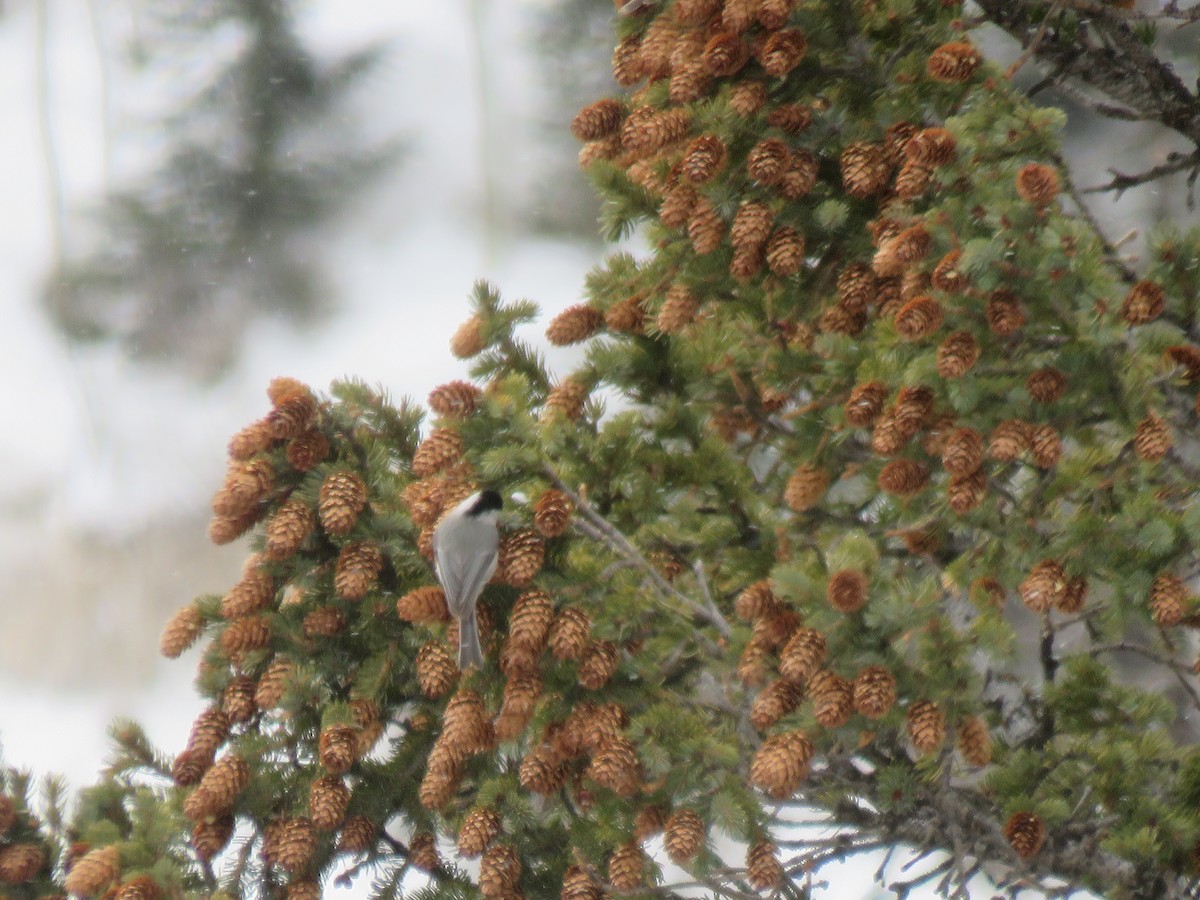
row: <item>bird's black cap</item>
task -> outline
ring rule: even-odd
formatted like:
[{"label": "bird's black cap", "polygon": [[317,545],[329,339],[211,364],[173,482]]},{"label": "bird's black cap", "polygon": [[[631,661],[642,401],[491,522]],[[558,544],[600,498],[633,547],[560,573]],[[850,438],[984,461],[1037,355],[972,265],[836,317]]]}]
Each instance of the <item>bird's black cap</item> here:
[{"label": "bird's black cap", "polygon": [[490,490],[486,490],[481,492],[478,498],[469,511],[469,515],[478,515],[490,511],[497,511],[501,509],[503,504],[501,495],[498,492]]}]

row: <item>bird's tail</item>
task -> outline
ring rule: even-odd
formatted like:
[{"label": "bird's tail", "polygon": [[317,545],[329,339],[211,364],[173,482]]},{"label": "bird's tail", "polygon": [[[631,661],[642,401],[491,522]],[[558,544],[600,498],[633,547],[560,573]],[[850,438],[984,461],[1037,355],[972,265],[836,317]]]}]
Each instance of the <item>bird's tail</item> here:
[{"label": "bird's tail", "polygon": [[459,622],[459,646],[458,663],[460,670],[464,671],[470,666],[482,667],[484,662],[478,634],[476,613],[473,607]]}]

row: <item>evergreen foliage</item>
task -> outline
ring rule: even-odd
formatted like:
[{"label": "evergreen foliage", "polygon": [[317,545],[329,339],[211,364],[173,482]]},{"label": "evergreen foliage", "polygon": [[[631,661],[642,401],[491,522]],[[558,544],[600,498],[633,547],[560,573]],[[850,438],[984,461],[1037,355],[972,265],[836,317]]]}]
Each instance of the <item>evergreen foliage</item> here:
[{"label": "evergreen foliage", "polygon": [[[607,106],[579,113],[612,233],[643,228],[653,252],[615,255],[587,278],[587,307],[567,309],[546,331],[555,343],[585,342],[584,362],[560,378],[513,331],[537,313],[481,283],[455,344],[478,384],[440,387],[434,427],[421,435],[422,410],[353,381],[323,397],[286,378],[270,385],[271,412],[232,440],[230,476],[214,498],[213,540],[252,535],[245,576],[224,598],[204,597],[170,621],[162,643],[169,656],[204,640],[196,687],[211,703],[170,767],[129,727],[119,727],[115,774],[80,802],[69,839],[118,850],[87,867],[123,886],[147,873],[161,892],[314,895],[323,877],[371,882],[371,896],[396,897],[410,868],[429,874],[419,897],[677,896],[685,883],[722,897],[801,896],[824,862],[905,844],[927,859],[891,885],[900,897],[921,883],[961,896],[983,871],[999,893],[1090,891],[1114,898],[1184,897],[1195,891],[1200,765],[1185,714],[1200,703],[1191,662],[1197,517],[1191,441],[1200,351],[1191,345],[1199,235],[1162,231],[1145,270],[1132,276],[1090,227],[1059,204],[1071,181],[1055,160],[1059,114],[1030,105],[964,41],[958,4],[913,0],[678,0],[623,16],[614,71],[630,92],[615,123]],[[486,666],[460,674],[452,662],[456,635],[429,566],[431,531],[443,511],[483,485],[522,500],[505,506],[500,569],[479,603]],[[39,896],[68,839],[52,818],[3,835],[4,848],[38,846],[43,862],[12,894]],[[644,850],[658,832],[682,877]],[[24,810],[24,782],[12,775],[6,793]],[[180,815],[193,822],[187,857]]]}]

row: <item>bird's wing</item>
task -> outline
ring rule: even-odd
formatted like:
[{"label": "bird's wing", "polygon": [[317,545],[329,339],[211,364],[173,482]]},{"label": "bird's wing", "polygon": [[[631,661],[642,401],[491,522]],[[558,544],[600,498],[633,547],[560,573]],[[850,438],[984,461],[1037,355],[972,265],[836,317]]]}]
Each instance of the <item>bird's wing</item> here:
[{"label": "bird's wing", "polygon": [[462,559],[449,559],[444,549],[435,546],[435,570],[446,596],[446,600],[451,613],[460,618],[475,602],[495,570],[497,559],[497,551],[473,553]]}]

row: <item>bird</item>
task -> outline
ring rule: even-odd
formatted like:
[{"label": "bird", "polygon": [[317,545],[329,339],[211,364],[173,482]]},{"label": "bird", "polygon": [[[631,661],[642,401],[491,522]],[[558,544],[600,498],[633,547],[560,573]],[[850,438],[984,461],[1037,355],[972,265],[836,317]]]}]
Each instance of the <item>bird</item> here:
[{"label": "bird", "polygon": [[484,662],[478,634],[476,607],[479,596],[497,568],[499,548],[498,512],[503,506],[501,495],[494,490],[483,490],[474,493],[452,509],[435,528],[432,540],[435,573],[444,592],[449,610],[459,623],[459,668],[464,671],[470,666],[482,667]]}]

